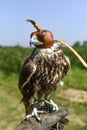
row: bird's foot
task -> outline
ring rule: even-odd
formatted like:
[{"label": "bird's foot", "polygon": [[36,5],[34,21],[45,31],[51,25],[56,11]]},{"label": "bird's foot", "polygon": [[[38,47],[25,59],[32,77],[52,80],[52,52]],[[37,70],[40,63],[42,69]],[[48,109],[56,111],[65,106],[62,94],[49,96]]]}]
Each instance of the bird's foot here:
[{"label": "bird's foot", "polygon": [[50,98],[50,102],[51,102],[53,106],[53,110],[56,111],[60,110],[59,109],[58,105],[51,99]]},{"label": "bird's foot", "polygon": [[[31,117],[35,117],[38,122],[41,122],[41,120],[39,116],[39,114],[44,114],[48,112],[49,111],[49,113],[54,111],[58,111],[59,109],[58,105],[54,103],[55,102],[51,99],[49,98],[45,98],[47,99],[37,101],[32,104],[33,111],[32,112],[32,113],[26,116],[27,119]],[[44,102],[44,106],[41,107],[46,109],[41,109],[40,105],[39,107],[40,103],[42,103],[43,104]],[[46,110],[47,108],[48,110]]]},{"label": "bird's foot", "polygon": [[31,117],[35,117],[38,122],[41,122],[41,120],[39,116],[39,114],[44,114],[45,112],[46,111],[41,111],[37,109],[38,108],[34,106],[33,109],[32,113],[26,116],[27,119]]},{"label": "bird's foot", "polygon": [[45,101],[45,104],[50,106],[49,107],[49,109],[51,105],[52,112],[53,111],[58,111],[59,109],[58,105],[51,99],[48,97],[47,98]]}]

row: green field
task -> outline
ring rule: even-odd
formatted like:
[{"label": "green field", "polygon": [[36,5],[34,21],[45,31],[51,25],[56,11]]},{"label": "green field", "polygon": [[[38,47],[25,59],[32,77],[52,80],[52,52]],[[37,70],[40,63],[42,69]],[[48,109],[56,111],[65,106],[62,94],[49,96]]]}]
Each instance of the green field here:
[{"label": "green field", "polygon": [[[1,71],[0,72],[0,130],[13,130],[20,121],[25,117],[23,104],[20,103],[21,97],[20,91],[19,91],[17,86],[18,82],[18,75],[14,74],[7,76]],[[56,92],[52,94],[53,99],[57,102],[57,104],[64,106],[67,106],[69,110],[69,117],[68,117],[70,121],[69,125],[66,126],[64,130],[75,130],[73,129],[80,130],[87,130],[87,102],[72,102],[65,100],[64,101],[64,96],[62,95],[63,91],[64,91],[69,88],[77,89],[83,90],[83,89],[87,91],[87,72],[80,69],[74,69],[70,72],[72,73],[72,77],[69,78],[71,79],[68,79],[68,77],[64,79],[65,81],[64,80],[65,85],[63,87],[59,87],[56,91]],[[78,75],[77,76],[77,71],[80,74]],[[81,79],[82,77],[82,81]],[[67,81],[69,80],[69,82]]]},{"label": "green field", "polygon": [[[5,59],[5,61],[0,61],[0,130],[14,130],[15,127],[23,120],[25,116],[24,107],[22,103],[20,103],[21,99],[22,98],[19,90],[18,89],[18,78],[20,67],[24,61],[24,60],[29,52],[29,54],[32,52],[27,50],[29,49],[17,48],[1,48],[0,53],[2,53],[2,55],[0,57]],[[57,89],[55,93],[52,93],[52,97],[58,105],[64,106],[68,107],[69,111],[69,117],[68,115],[69,121],[70,121],[68,125],[65,126],[64,130],[87,130],[87,101],[74,101],[66,100],[66,98],[64,94],[65,91],[71,88],[74,90],[76,90],[80,91],[84,90],[84,93],[87,93],[87,70],[85,69],[80,65],[80,67],[73,65],[75,66],[72,66],[71,70],[68,76],[64,78],[64,86]],[[12,62],[12,56],[14,60]],[[26,55],[23,54],[26,53]],[[82,99],[84,98],[82,97],[81,97]],[[27,51],[25,51],[26,49]],[[22,61],[21,59],[22,57]],[[83,96],[82,94],[81,96]],[[19,53],[20,52],[22,53]],[[2,57],[3,55],[3,58]]]}]

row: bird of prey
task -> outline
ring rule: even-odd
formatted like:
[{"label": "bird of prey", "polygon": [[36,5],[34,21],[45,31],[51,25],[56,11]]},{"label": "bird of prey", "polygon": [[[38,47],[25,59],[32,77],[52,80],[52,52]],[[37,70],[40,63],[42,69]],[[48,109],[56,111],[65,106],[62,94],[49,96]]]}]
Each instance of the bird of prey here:
[{"label": "bird of prey", "polygon": [[[57,42],[59,41],[55,40],[54,41],[53,33],[48,30],[43,29],[34,21],[30,19],[28,19],[27,22],[31,22],[33,24],[37,31],[31,33],[30,38],[30,45],[34,44],[35,48],[31,56],[26,59],[22,67],[19,78],[19,88],[23,96],[23,98],[22,100],[25,106],[26,111],[26,115],[30,115],[32,109],[31,108],[31,104],[33,104],[37,101],[43,98],[45,99],[52,91],[55,91],[59,83],[64,76],[67,75],[68,72],[70,67],[70,62],[69,58],[65,55],[63,51],[60,47]],[[34,109],[31,115],[33,116],[34,115],[39,119],[37,112],[37,108],[34,108]],[[58,110],[58,108],[56,104],[51,100],[52,103],[56,110]]]},{"label": "bird of prey", "polygon": [[[50,31],[42,29],[41,28],[35,21],[31,20],[26,20],[32,23],[37,30],[37,31],[31,33],[30,38],[30,45],[32,45],[32,44],[36,47],[30,57],[27,58],[23,65],[20,73],[19,82],[19,88],[23,96],[23,98],[22,100],[25,106],[26,111],[26,115],[30,114],[31,104],[41,99],[42,98],[46,98],[52,91],[56,90],[57,87],[62,78],[67,74],[70,67],[70,61],[68,57],[64,54],[62,50],[59,46],[54,40],[53,34]],[[55,103],[53,102],[52,102],[55,107],[55,109],[58,109]],[[36,110],[35,108],[34,110]]]}]

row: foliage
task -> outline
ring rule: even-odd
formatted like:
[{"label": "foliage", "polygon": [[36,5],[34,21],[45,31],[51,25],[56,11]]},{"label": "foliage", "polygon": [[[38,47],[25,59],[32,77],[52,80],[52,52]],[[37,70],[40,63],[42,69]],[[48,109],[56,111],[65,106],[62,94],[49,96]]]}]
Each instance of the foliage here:
[{"label": "foliage", "polygon": [[87,41],[84,41],[83,44],[83,46],[87,46]]},{"label": "foliage", "polygon": [[[76,68],[74,67],[78,68],[77,67],[81,69],[85,69],[81,62],[79,60],[68,48],[64,48],[64,51],[66,55],[70,58],[71,63],[71,67],[72,67]],[[73,47],[82,57],[86,62],[87,64],[87,45],[86,47],[82,46],[77,46],[79,47]]]},{"label": "foliage", "polygon": [[72,67],[68,75],[68,77],[67,75],[64,79],[64,84],[65,84],[64,88],[68,88],[68,87],[82,90],[86,90],[87,92],[87,70],[85,69],[80,69],[76,67],[73,68]]},{"label": "foliage", "polygon": [[17,46],[13,47],[1,47],[0,50],[0,68],[4,73],[8,75],[8,74],[15,73],[19,73],[21,67],[24,61],[30,54],[32,50],[33,49],[24,48]]},{"label": "foliage", "polygon": [[76,41],[73,46],[74,47],[79,47],[80,45],[80,41]]},{"label": "foliage", "polygon": [[[19,73],[21,67],[24,61],[27,57],[29,57],[33,50],[33,48],[23,48],[19,46],[14,46],[16,47],[0,47],[0,70],[2,70],[5,74],[9,75],[7,74],[15,73]],[[76,57],[69,49],[65,48],[63,48],[63,49],[65,53],[70,59],[72,67],[76,67],[77,66],[79,68],[84,69],[83,65],[81,63]],[[82,47],[80,46],[78,47],[74,47],[74,48],[87,62],[87,46],[84,47],[83,45]]]}]

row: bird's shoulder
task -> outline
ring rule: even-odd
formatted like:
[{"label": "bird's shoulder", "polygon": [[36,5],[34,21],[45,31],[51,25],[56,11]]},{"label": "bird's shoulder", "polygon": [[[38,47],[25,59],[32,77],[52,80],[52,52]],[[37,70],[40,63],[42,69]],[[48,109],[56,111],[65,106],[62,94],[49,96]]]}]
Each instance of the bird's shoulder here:
[{"label": "bird's shoulder", "polygon": [[32,76],[35,72],[37,67],[36,64],[32,59],[28,58],[27,58],[24,63],[21,69],[19,77],[19,85],[18,83],[19,89],[27,79],[28,78]]},{"label": "bird's shoulder", "polygon": [[36,69],[36,65],[35,61],[30,58],[26,59],[22,67],[22,72],[26,73],[25,72],[27,73],[27,71],[29,76],[29,73],[34,73]]}]

